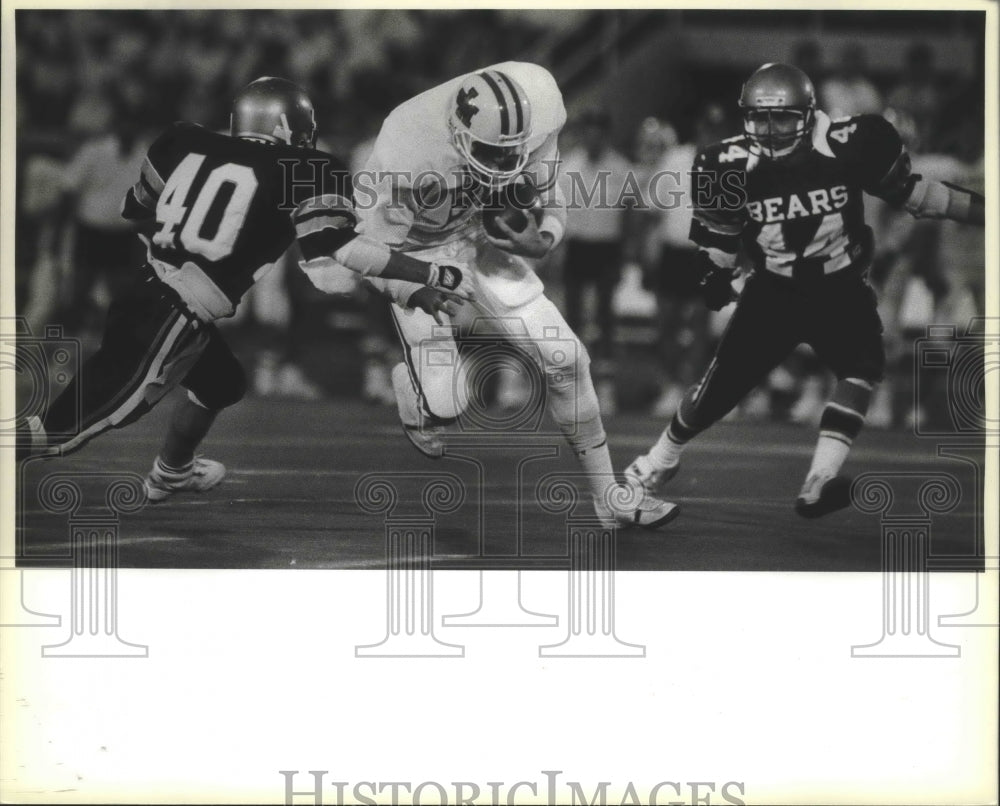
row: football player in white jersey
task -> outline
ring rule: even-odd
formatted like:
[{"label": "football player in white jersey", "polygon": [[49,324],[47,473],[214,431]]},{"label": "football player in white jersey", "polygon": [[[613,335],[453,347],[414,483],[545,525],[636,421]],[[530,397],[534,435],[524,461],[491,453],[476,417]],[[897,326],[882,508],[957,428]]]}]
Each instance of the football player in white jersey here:
[{"label": "football player in white jersey", "polygon": [[[358,243],[376,243],[434,265],[458,267],[462,280],[457,292],[474,296],[472,304],[433,308],[418,303],[435,292],[427,286],[373,276],[369,281],[390,298],[406,361],[394,367],[392,378],[401,419],[408,438],[424,454],[435,459],[444,454],[443,430],[461,415],[470,397],[456,339],[486,329],[518,346],[536,362],[546,383],[548,410],[576,454],[588,480],[598,516],[607,525],[657,527],[676,517],[679,508],[615,481],[586,351],[544,291],[531,261],[545,256],[562,239],[567,207],[558,185],[558,137],[566,116],[561,93],[549,71],[532,63],[506,62],[446,82],[401,104],[385,120],[365,169],[355,176]],[[492,237],[483,228],[482,208],[491,195],[515,181],[532,183],[542,204],[539,217],[528,215],[526,228],[516,233],[502,222],[497,225],[505,237]]]}]

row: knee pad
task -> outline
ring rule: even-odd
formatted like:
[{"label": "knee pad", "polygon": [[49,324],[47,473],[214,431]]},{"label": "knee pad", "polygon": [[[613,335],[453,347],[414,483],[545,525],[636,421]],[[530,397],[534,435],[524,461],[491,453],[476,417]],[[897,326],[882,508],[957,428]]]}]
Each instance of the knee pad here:
[{"label": "knee pad", "polygon": [[557,423],[582,422],[600,418],[600,409],[590,370],[591,360],[588,352],[581,342],[562,345],[543,345],[544,374],[549,394],[549,409]]}]

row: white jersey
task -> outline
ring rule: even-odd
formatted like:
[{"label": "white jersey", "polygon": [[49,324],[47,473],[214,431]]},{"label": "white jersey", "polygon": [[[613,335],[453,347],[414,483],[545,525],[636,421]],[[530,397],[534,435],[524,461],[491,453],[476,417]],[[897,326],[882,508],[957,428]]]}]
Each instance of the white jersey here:
[{"label": "white jersey", "polygon": [[[523,301],[528,295],[541,293],[541,284],[526,260],[496,250],[485,239],[480,215],[484,199],[470,187],[463,159],[453,144],[448,122],[450,106],[466,76],[458,76],[403,103],[386,117],[364,169],[355,175],[355,201],[358,218],[357,233],[382,243],[397,251],[420,253],[421,259],[450,258],[467,262],[509,305]],[[535,182],[546,217],[554,217],[559,233],[565,225],[565,200],[557,184],[559,155],[557,138],[567,118],[561,93],[549,71],[537,65],[521,62],[504,62],[485,69],[502,71],[520,84],[531,103],[532,129],[528,143],[529,157],[524,170]]]}]

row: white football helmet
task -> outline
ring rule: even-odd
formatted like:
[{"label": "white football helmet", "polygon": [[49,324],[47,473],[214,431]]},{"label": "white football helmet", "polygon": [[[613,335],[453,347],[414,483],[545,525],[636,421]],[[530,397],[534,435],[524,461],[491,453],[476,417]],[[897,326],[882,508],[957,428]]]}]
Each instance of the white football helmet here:
[{"label": "white football helmet", "polygon": [[453,143],[476,181],[492,190],[505,186],[521,172],[529,157],[527,142],[531,133],[531,112],[530,103],[524,90],[514,79],[497,70],[483,70],[468,77],[462,82],[450,105],[449,122]]}]

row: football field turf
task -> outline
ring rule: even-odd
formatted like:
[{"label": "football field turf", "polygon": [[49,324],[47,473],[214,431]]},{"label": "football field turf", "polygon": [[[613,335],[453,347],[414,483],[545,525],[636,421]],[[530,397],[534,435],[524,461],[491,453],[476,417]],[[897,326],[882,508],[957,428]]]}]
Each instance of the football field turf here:
[{"label": "football field turf", "polygon": [[[224,462],[230,472],[220,487],[203,494],[187,494],[122,515],[118,524],[120,566],[146,568],[377,568],[386,564],[386,525],[423,524],[433,533],[432,566],[443,568],[493,567],[566,568],[568,519],[593,515],[587,497],[571,512],[542,508],[538,497],[548,482],[573,476],[579,469],[560,437],[523,435],[472,437],[457,432],[447,457],[433,462],[419,455],[403,437],[394,410],[339,399],[316,402],[247,400],[222,414],[202,448],[205,456]],[[853,507],[810,522],[794,514],[793,503],[810,461],[816,431],[779,422],[723,422],[699,437],[686,452],[681,470],[663,497],[681,504],[681,516],[659,531],[619,531],[616,558],[620,570],[877,571],[881,569],[881,540],[886,517],[909,517],[914,528],[927,527],[931,558],[957,558],[960,567],[975,567],[976,535],[981,526],[973,464],[939,455],[939,446],[975,442],[969,439],[931,439],[908,432],[864,431],[844,470],[852,475],[884,474],[894,502],[886,515]],[[172,402],[168,402],[131,427],[108,433],[66,459],[28,462],[20,488],[18,529],[24,565],[69,565],[72,526],[100,513],[110,479],[146,474],[158,448]],[[626,414],[605,420],[614,464],[618,472],[656,438],[663,423],[643,414]],[[921,510],[918,486],[942,478],[962,495],[950,512]],[[40,487],[56,473],[82,490],[77,510],[60,510],[39,496]]]}]

